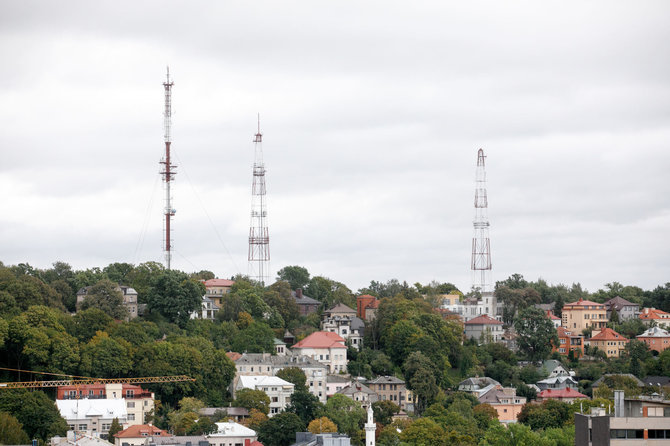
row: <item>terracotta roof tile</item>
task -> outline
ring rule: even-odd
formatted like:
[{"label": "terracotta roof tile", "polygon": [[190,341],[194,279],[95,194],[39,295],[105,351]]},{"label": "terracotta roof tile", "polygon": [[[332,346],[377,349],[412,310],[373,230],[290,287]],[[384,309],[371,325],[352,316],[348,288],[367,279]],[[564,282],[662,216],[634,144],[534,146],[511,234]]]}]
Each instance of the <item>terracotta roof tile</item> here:
[{"label": "terracotta roof tile", "polygon": [[292,346],[292,348],[347,348],[345,344],[346,341],[336,333],[320,331],[311,334],[301,341]]},{"label": "terracotta roof tile", "polygon": [[467,325],[503,325],[503,323],[485,314],[483,314],[464,323]]}]

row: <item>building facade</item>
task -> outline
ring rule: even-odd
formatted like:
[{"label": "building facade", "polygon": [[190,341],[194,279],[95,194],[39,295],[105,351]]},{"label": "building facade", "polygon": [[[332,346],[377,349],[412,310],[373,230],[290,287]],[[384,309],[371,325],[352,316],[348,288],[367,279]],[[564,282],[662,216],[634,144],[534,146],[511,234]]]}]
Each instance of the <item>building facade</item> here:
[{"label": "building facade", "polygon": [[581,334],[584,329],[604,329],[608,320],[605,305],[596,302],[580,299],[578,301],[566,304],[562,310],[562,327],[576,334]]},{"label": "building facade", "polygon": [[502,341],[503,331],[503,323],[485,314],[468,320],[464,323],[465,329],[465,335],[467,339],[475,339],[481,343],[498,342]]},{"label": "building facade", "polygon": [[629,340],[611,329],[606,327],[602,331],[594,330],[592,337],[587,341],[591,347],[596,347],[600,350],[605,352],[608,358],[616,357],[620,357],[629,341]]},{"label": "building facade", "polygon": [[413,411],[413,406],[412,401],[405,384],[405,381],[394,376],[380,376],[367,383],[367,386],[378,395],[380,401],[390,401],[399,406],[402,410],[409,411]]},{"label": "building facade", "polygon": [[268,416],[272,417],[277,414],[284,411],[287,405],[290,404],[292,394],[293,394],[295,385],[278,377],[269,375],[249,375],[245,376],[239,376],[233,397],[242,389],[260,390],[266,393],[270,399],[269,413]]},{"label": "building facade", "polygon": [[347,367],[347,348],[345,344],[346,341],[340,336],[335,333],[320,331],[311,334],[291,347],[292,351],[296,354],[310,357],[327,366],[329,373],[334,373],[345,372]]},{"label": "building facade", "polygon": [[636,338],[645,343],[649,348],[649,349],[660,353],[669,348],[670,348],[670,333],[666,330],[662,328],[658,327],[652,327],[647,330]]}]

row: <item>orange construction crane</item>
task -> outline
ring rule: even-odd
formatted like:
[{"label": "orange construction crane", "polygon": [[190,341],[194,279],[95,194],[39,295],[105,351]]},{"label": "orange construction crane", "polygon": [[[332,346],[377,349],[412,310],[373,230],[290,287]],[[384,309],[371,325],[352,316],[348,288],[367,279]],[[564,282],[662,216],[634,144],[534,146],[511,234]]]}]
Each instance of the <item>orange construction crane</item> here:
[{"label": "orange construction crane", "polygon": [[[80,379],[53,380],[20,382],[8,382],[0,383],[0,390],[7,389],[30,388],[56,387],[63,386],[80,386],[94,384],[128,384],[151,383],[188,382],[192,382],[196,381],[195,379],[184,375],[169,376],[149,377],[127,378],[103,378],[83,377],[63,374],[60,376],[67,376],[79,378]],[[5,368],[0,368],[0,369],[51,375],[59,375],[57,374]]]}]

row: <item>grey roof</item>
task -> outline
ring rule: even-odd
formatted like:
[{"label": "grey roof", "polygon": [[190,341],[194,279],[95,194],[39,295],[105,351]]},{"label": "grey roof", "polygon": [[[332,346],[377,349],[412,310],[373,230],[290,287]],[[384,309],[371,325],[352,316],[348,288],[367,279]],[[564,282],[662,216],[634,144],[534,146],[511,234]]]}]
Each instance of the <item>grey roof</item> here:
[{"label": "grey roof", "polygon": [[361,332],[365,329],[365,324],[363,320],[357,317],[353,317],[350,325],[352,330],[359,330],[357,331]]},{"label": "grey roof", "polygon": [[477,386],[480,388],[484,388],[490,385],[500,385],[500,383],[493,379],[489,377],[475,377],[473,378],[469,378],[459,383],[458,386],[459,387],[467,385],[470,386]]},{"label": "grey roof", "polygon": [[612,376],[623,376],[631,378],[636,381],[637,386],[640,387],[644,387],[645,385],[646,384],[632,374],[605,374],[591,385],[593,388],[598,387],[601,385],[605,378]]},{"label": "grey roof", "polygon": [[545,360],[540,367],[540,369],[545,369],[547,373],[550,373],[555,369],[560,366],[562,367],[562,365],[560,361],[556,360]]},{"label": "grey roof", "polygon": [[328,310],[327,309],[327,313],[349,313],[356,314],[356,310],[353,309],[341,303],[339,303],[332,308]]},{"label": "grey roof", "polygon": [[370,381],[369,382],[368,384],[405,384],[405,381],[398,378],[394,376],[380,376]]},{"label": "grey roof", "polygon": [[326,382],[329,383],[341,383],[350,382],[351,378],[347,376],[340,375],[336,375],[328,374],[326,378]]},{"label": "grey roof", "polygon": [[289,367],[306,367],[326,369],[327,367],[323,364],[310,357],[303,355],[299,355],[288,352],[286,356],[271,355],[268,353],[245,353],[239,358],[235,362],[236,365],[250,365],[271,364],[275,366],[284,368]]},{"label": "grey roof", "polygon": [[657,326],[648,329],[643,333],[642,334],[637,336],[638,338],[641,337],[654,337],[665,338],[670,337],[670,333],[666,330]]},{"label": "grey roof", "polygon": [[202,435],[198,436],[180,436],[162,437],[164,436],[152,437],[151,443],[158,445],[175,445],[184,446],[188,443],[191,445],[197,446],[200,442],[204,442],[209,445],[209,441],[208,441],[206,436]]},{"label": "grey roof", "polygon": [[670,377],[664,376],[648,376],[643,379],[643,381],[646,385],[655,386],[666,386],[670,385]]},{"label": "grey roof", "polygon": [[292,446],[350,446],[350,438],[343,434],[334,434],[330,433],[324,434],[313,434],[309,432],[296,432],[296,442],[291,445]]},{"label": "grey roof", "polygon": [[374,402],[378,400],[378,396],[376,392],[375,392],[365,385],[358,381],[353,381],[347,386],[336,392],[336,393],[345,395],[350,396],[356,393],[363,393],[368,395],[368,400]]},{"label": "grey roof", "polygon": [[625,306],[634,306],[639,307],[639,304],[628,301],[624,299],[618,296],[609,300],[604,303],[606,307],[610,310],[613,308],[617,311],[621,310]]},{"label": "grey roof", "polygon": [[275,345],[286,345],[286,342],[283,341],[276,338],[274,338],[273,341]]},{"label": "grey roof", "polygon": [[310,304],[319,305],[322,303],[321,302],[312,298],[308,296],[303,293],[301,298],[298,298],[295,291],[291,291],[291,297],[295,300],[296,304],[301,305],[308,305]]},{"label": "grey roof", "polygon": [[554,310],[555,306],[555,302],[550,302],[552,303],[542,304],[535,304],[534,306],[541,309],[545,311],[552,310]]}]

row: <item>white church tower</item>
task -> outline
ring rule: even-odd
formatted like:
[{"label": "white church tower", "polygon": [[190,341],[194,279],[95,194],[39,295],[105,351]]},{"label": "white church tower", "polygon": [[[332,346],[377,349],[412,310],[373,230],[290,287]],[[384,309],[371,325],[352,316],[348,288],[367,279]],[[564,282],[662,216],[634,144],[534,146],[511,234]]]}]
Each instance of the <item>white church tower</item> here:
[{"label": "white church tower", "polygon": [[375,446],[375,437],[376,425],[373,420],[373,415],[372,406],[370,403],[367,408],[367,422],[364,426],[366,439],[365,440],[365,446]]}]

